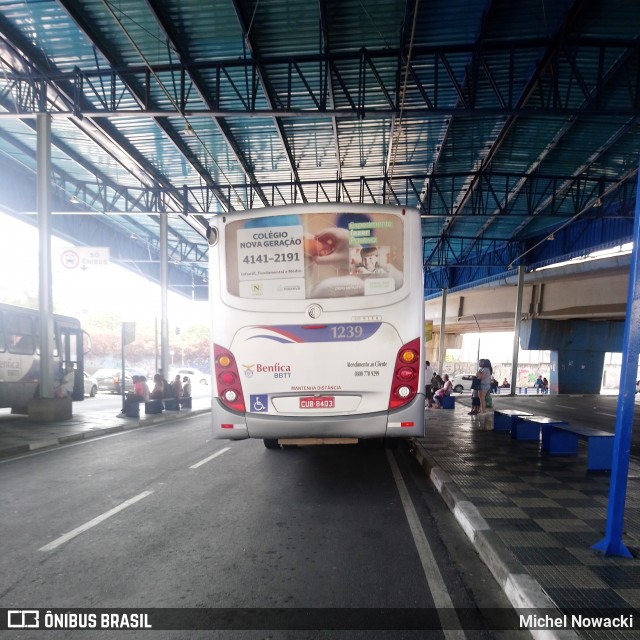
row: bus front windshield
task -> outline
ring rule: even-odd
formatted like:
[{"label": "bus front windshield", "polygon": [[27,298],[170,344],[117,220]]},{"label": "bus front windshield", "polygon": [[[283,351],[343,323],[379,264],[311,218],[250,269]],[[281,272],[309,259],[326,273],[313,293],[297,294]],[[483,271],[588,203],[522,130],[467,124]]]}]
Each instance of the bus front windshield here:
[{"label": "bus front windshield", "polygon": [[344,212],[257,217],[229,222],[225,230],[227,290],[232,295],[244,298],[277,300],[363,296],[390,293],[402,287],[404,267],[404,231],[402,218],[393,214],[381,213],[362,214]]}]

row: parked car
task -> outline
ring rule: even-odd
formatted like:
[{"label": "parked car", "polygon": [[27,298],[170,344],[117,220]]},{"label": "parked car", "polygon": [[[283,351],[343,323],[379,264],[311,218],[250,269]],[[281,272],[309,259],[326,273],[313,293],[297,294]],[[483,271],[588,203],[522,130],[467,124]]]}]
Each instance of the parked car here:
[{"label": "parked car", "polygon": [[180,375],[181,379],[185,376],[189,377],[192,384],[211,385],[211,376],[196,369],[190,368],[179,368],[172,371],[170,374],[169,383],[174,379],[176,375]]},{"label": "parked car", "polygon": [[95,377],[91,376],[86,372],[84,372],[84,394],[87,396],[93,397],[97,394],[98,388],[98,383]]},{"label": "parked car", "polygon": [[474,374],[459,374],[452,379],[452,387],[454,392],[459,393],[463,391],[470,391],[473,378],[475,377]]},{"label": "parked car", "polygon": [[[113,368],[104,368],[97,371],[93,377],[97,380],[98,390],[115,394],[119,394],[123,392],[120,384],[120,380],[122,375],[122,370]],[[125,391],[133,391],[133,375],[145,375],[137,370],[127,368],[125,371]]]}]

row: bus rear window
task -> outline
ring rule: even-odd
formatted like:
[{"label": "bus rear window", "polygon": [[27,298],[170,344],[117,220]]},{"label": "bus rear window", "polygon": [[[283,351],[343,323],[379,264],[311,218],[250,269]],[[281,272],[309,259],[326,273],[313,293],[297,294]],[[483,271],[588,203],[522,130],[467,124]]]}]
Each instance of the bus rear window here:
[{"label": "bus rear window", "polygon": [[400,288],[404,279],[403,221],[400,217],[385,213],[322,213],[261,217],[232,221],[225,228],[227,287],[230,294],[243,298],[275,300],[348,297],[390,293]]}]

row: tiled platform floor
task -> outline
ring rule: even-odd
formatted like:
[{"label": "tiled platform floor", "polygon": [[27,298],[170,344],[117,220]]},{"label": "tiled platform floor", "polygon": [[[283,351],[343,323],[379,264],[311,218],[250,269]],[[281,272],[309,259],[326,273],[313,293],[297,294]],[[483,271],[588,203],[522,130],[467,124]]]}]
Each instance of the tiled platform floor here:
[{"label": "tiled platform floor", "polygon": [[[577,457],[552,457],[540,451],[539,443],[513,441],[509,433],[483,430],[479,418],[467,415],[468,406],[457,401],[455,411],[427,410],[427,436],[421,441],[436,466],[445,471],[498,535],[508,549],[560,609],[592,607],[601,608],[640,608],[640,464],[631,460],[626,500],[623,542],[634,555],[633,559],[601,556],[590,547],[605,535],[610,474],[586,472],[586,448],[581,447]],[[581,630],[580,635],[586,638],[640,638],[640,631],[606,630],[591,631]]]}]

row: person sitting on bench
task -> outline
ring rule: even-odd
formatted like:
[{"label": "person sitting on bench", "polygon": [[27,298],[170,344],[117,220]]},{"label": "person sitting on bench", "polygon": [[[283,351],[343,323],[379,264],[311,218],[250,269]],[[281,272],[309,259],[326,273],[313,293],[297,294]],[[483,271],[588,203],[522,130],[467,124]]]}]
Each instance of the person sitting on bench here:
[{"label": "person sitting on bench", "polygon": [[188,376],[184,376],[182,380],[182,394],[179,400],[181,405],[185,406],[187,408],[191,408],[191,384]]},{"label": "person sitting on bench", "polygon": [[447,396],[451,395],[452,387],[452,383],[449,378],[449,374],[444,374],[443,379],[443,386],[435,393],[434,398],[436,404],[435,407],[437,409],[442,409],[442,399],[445,395]]}]

